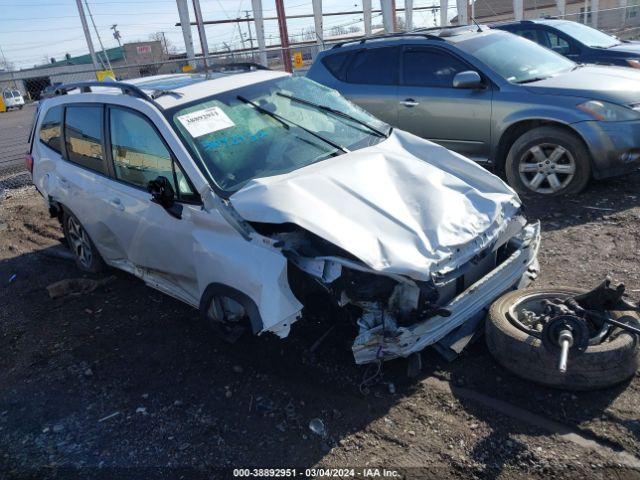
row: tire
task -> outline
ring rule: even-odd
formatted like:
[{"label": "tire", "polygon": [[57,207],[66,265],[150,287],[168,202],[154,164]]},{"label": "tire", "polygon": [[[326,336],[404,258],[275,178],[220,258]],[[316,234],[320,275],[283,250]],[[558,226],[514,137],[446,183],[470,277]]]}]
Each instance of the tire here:
[{"label": "tire", "polygon": [[520,136],[512,145],[508,153],[505,166],[505,171],[508,183],[517,191],[522,194],[534,194],[543,196],[572,195],[581,192],[587,185],[591,177],[591,155],[580,138],[562,128],[553,126],[542,126],[531,130]]},{"label": "tire", "polygon": [[76,266],[81,270],[90,273],[98,273],[104,270],[105,264],[95,245],[84,228],[75,215],[65,209],[63,213],[63,232],[69,248],[74,256]]},{"label": "tire", "polygon": [[[558,371],[558,353],[548,351],[539,339],[514,326],[509,320],[508,315],[509,308],[525,296],[540,293],[577,295],[586,290],[567,287],[552,287],[550,288],[532,288],[509,292],[498,299],[491,305],[485,326],[486,343],[493,357],[504,367],[516,375],[543,385],[570,390],[588,390],[608,387],[626,380],[634,375],[640,364],[640,359],[637,336],[618,329],[613,332],[610,340],[600,344],[589,346],[581,355],[573,356],[569,354],[568,368],[566,373],[562,374]],[[612,318],[618,319],[632,315],[638,320],[637,314],[631,312],[610,312]]]},{"label": "tire", "polygon": [[225,342],[232,344],[236,342],[248,332],[251,332],[251,326],[245,308],[236,300],[230,297],[222,295],[212,295],[206,302],[206,306],[202,312],[205,321],[209,329]]}]

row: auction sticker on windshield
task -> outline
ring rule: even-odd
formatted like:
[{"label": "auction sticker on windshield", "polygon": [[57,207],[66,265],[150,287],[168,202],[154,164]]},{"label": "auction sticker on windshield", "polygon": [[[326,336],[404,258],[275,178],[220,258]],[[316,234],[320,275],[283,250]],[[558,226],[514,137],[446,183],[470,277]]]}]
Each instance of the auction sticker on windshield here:
[{"label": "auction sticker on windshield", "polygon": [[226,114],[223,110],[216,106],[196,111],[177,117],[178,119],[187,130],[191,136],[195,138],[234,126],[235,124]]}]

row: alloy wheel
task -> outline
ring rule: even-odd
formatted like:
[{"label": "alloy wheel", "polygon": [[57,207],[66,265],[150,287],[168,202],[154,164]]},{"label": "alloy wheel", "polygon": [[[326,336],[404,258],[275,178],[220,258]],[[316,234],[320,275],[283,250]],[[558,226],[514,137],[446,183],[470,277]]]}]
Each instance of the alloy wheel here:
[{"label": "alloy wheel", "polygon": [[529,190],[541,194],[550,194],[558,192],[567,187],[573,179],[576,172],[576,162],[570,151],[560,145],[551,143],[543,143],[530,147],[522,156],[518,165],[520,179]]},{"label": "alloy wheel", "polygon": [[86,232],[77,220],[73,216],[69,216],[67,222],[67,228],[70,246],[73,252],[76,256],[79,262],[83,267],[88,269],[91,268],[93,257],[93,253],[91,243]]}]

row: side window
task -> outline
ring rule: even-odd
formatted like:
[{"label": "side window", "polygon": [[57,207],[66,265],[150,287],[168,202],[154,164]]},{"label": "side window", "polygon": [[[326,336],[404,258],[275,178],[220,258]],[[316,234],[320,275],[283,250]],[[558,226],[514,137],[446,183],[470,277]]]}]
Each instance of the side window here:
[{"label": "side window", "polygon": [[355,54],[355,58],[351,61],[346,74],[346,81],[350,83],[384,85],[392,85],[397,83],[398,59],[398,49],[394,47],[382,47],[362,50]]},{"label": "side window", "polygon": [[112,156],[116,178],[125,182],[139,187],[146,188],[149,181],[154,180],[159,176],[165,176],[171,183],[179,198],[187,199],[195,197],[194,192],[187,178],[173,160],[171,155],[158,133],[146,118],[131,111],[111,106],[109,116]]},{"label": "side window", "polygon": [[40,141],[56,152],[61,153],[62,122],[63,120],[63,106],[55,106],[48,110],[44,118],[40,127],[39,136]]},{"label": "side window", "polygon": [[403,59],[403,77],[404,85],[452,88],[454,76],[461,71],[470,70],[466,64],[447,53],[428,49],[418,48],[411,48],[404,51]]},{"label": "side window", "polygon": [[344,66],[346,62],[351,56],[351,52],[343,52],[340,53],[329,55],[323,58],[322,62],[327,69],[333,76],[342,81],[345,81],[346,74]]},{"label": "side window", "polygon": [[568,41],[563,38],[557,34],[550,31],[546,31],[542,33],[547,41],[545,46],[562,55],[566,55],[572,53],[572,49]]},{"label": "side window", "polygon": [[536,43],[541,43],[538,37],[538,31],[535,29],[528,28],[530,29],[521,29],[514,31],[514,33],[522,37],[532,41]]},{"label": "side window", "polygon": [[102,143],[103,145],[103,107],[96,105],[71,105],[66,107],[65,116],[65,141],[68,160],[72,162],[101,173],[106,173],[104,161]]}]

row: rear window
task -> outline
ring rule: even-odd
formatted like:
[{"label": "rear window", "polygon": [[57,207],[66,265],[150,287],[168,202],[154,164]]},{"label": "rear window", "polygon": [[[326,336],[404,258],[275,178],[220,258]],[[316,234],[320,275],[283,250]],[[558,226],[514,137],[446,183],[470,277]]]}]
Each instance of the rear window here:
[{"label": "rear window", "polygon": [[17,98],[21,96],[21,93],[18,91],[13,91],[13,96]]},{"label": "rear window", "polygon": [[57,106],[49,109],[46,114],[41,125],[39,135],[40,141],[56,152],[61,153],[62,122],[63,118],[63,107]]},{"label": "rear window", "polygon": [[65,116],[65,140],[68,160],[82,166],[101,173],[105,173],[105,168],[103,150],[102,146],[103,142],[103,110],[102,106],[84,106],[67,106]]},{"label": "rear window", "polygon": [[346,73],[345,65],[350,57],[351,56],[350,52],[343,52],[336,54],[330,55],[323,58],[322,62],[327,69],[333,76],[342,81],[345,81]]},{"label": "rear window", "polygon": [[357,53],[353,61],[350,62],[346,76],[346,81],[350,83],[382,85],[391,85],[396,84],[398,65],[398,52],[396,47],[385,47],[363,50]]}]

